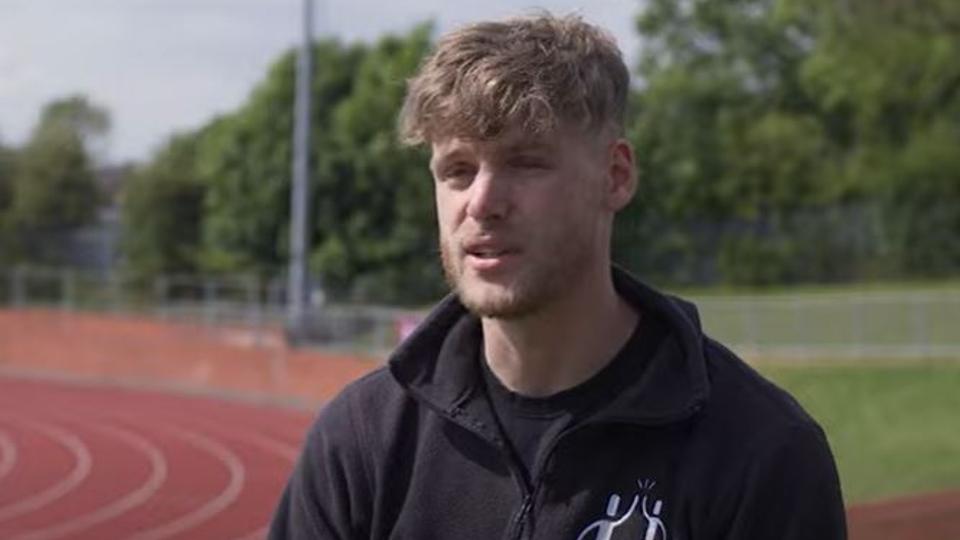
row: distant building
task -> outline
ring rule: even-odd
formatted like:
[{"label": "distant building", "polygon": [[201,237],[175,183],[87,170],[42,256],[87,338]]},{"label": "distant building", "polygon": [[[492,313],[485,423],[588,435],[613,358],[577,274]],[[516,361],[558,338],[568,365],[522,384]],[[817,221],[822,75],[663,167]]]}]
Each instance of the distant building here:
[{"label": "distant building", "polygon": [[95,171],[98,188],[102,196],[102,205],[98,210],[96,223],[53,235],[44,242],[53,253],[47,253],[59,264],[103,275],[111,273],[119,261],[120,219],[120,197],[125,179],[132,173],[132,165],[127,164],[103,167]]}]

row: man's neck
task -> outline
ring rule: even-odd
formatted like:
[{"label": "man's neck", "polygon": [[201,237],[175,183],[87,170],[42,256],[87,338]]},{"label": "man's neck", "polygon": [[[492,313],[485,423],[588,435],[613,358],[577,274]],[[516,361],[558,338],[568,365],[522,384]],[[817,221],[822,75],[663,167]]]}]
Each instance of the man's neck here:
[{"label": "man's neck", "polygon": [[484,349],[486,360],[491,370],[507,388],[520,394],[535,397],[548,396],[571,388],[587,380],[608,364],[627,341],[635,329],[639,315],[616,293],[608,271],[571,290],[561,298],[533,314],[519,319],[483,319]]}]

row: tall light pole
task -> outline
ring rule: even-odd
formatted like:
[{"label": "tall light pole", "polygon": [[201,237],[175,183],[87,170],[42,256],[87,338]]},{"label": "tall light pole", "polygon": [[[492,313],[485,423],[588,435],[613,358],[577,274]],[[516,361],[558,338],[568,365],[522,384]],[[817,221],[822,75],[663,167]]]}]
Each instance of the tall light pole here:
[{"label": "tall light pole", "polygon": [[309,170],[308,166],[310,126],[313,30],[313,0],[303,0],[303,42],[298,54],[297,62],[294,119],[294,136],[291,195],[290,255],[289,267],[287,305],[288,330],[295,341],[304,337],[309,292],[308,287],[307,255],[308,247],[309,183]]}]

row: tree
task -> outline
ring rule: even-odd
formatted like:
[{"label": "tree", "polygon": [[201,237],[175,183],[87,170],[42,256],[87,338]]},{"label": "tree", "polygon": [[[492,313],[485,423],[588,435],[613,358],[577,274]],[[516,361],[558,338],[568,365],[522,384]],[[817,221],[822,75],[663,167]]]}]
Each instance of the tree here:
[{"label": "tree", "polygon": [[[310,166],[312,177],[312,232],[310,262],[313,273],[321,276],[332,297],[422,301],[438,293],[441,282],[435,264],[431,188],[424,154],[399,147],[393,126],[403,98],[406,78],[411,75],[429,46],[430,27],[422,26],[403,37],[385,37],[373,46],[357,45],[346,47],[330,40],[314,46],[317,71],[314,78]],[[277,62],[246,105],[208,130],[199,159],[200,172],[208,181],[202,262],[205,269],[220,271],[256,271],[264,276],[278,273],[287,264],[292,116],[295,57],[290,51]]]},{"label": "tree", "polygon": [[436,256],[435,219],[431,179],[425,153],[400,147],[394,126],[405,94],[405,82],[412,74],[429,47],[430,26],[421,26],[405,37],[385,37],[365,53],[355,76],[352,92],[333,111],[330,142],[325,149],[332,158],[330,173],[320,176],[316,197],[317,241],[311,260],[330,285],[352,292],[354,298],[393,302],[421,302],[439,296],[443,285]]},{"label": "tree", "polygon": [[79,136],[65,129],[51,129],[37,132],[20,154],[17,170],[13,184],[13,202],[11,219],[18,228],[28,231],[41,232],[59,231],[91,223],[95,218],[99,200],[99,194],[89,159]]},{"label": "tree", "polygon": [[799,70],[816,36],[806,21],[783,16],[776,0],[651,0],[637,18],[644,45],[639,64],[641,86],[634,98],[629,135],[636,146],[641,180],[640,197],[622,214],[615,241],[615,256],[640,271],[670,281],[699,282],[733,278],[715,263],[730,234],[746,237],[749,242],[764,242],[779,236],[789,214],[823,203],[832,168],[830,135],[814,99],[802,84]]},{"label": "tree", "polygon": [[[818,186],[810,184],[816,163],[822,161],[825,137],[814,99],[799,81],[799,69],[815,36],[801,23],[779,15],[778,2],[771,0],[655,0],[640,14],[638,27],[646,42],[639,66],[644,87],[639,98],[639,118],[634,130],[642,168],[670,215],[754,218],[787,211],[817,199]],[[786,155],[793,163],[783,163]]]},{"label": "tree", "polygon": [[[0,165],[0,176],[9,176],[9,180],[0,177],[0,225],[6,232],[4,252],[14,254],[8,258],[25,258],[45,263],[59,262],[61,248],[55,243],[68,230],[91,223],[96,219],[100,198],[88,150],[89,142],[105,134],[109,124],[109,118],[105,110],[94,105],[81,96],[51,102],[44,108],[27,144],[17,152],[15,169],[11,175],[9,166]],[[5,213],[2,206],[8,206]]]},{"label": "tree", "polygon": [[109,128],[109,116],[105,109],[93,104],[83,96],[73,96],[51,102],[45,106],[28,142],[19,154],[17,171],[13,179],[11,218],[15,226],[25,231],[41,231],[62,230],[87,224],[94,220],[99,201],[99,195],[87,146],[95,139],[104,135]]},{"label": "tree", "polygon": [[173,136],[153,159],[151,163],[137,170],[122,188],[122,224],[121,249],[124,256],[125,270],[132,276],[142,278],[163,274],[192,273],[198,271],[204,200],[207,187],[198,172],[197,161],[198,148],[203,132]]},{"label": "tree", "polygon": [[960,4],[951,0],[877,1],[851,0],[841,3],[818,0],[793,0],[797,11],[816,12],[820,38],[803,67],[804,82],[820,96],[823,108],[830,113],[841,111],[851,118],[849,143],[845,149],[844,175],[846,183],[873,197],[883,206],[890,244],[899,270],[909,275],[949,275],[960,271],[960,245],[954,232],[960,228],[960,165],[956,149],[960,147],[960,47]]},{"label": "tree", "polygon": [[65,131],[72,134],[81,140],[88,155],[96,157],[102,150],[105,138],[109,132],[111,125],[109,112],[104,108],[90,101],[85,95],[74,95],[53,101],[46,105],[34,130],[34,137],[42,137],[47,133],[53,131]]},{"label": "tree", "polygon": [[0,144],[0,264],[12,262],[14,258],[14,247],[12,226],[10,222],[11,209],[13,202],[13,181],[15,173],[15,161],[16,155],[13,150]]},{"label": "tree", "polygon": [[[844,0],[651,0],[637,19],[645,47],[639,64],[642,86],[637,94],[630,134],[635,143],[644,184],[639,203],[628,209],[622,220],[631,225],[615,239],[621,257],[645,270],[644,265],[673,265],[667,273],[680,281],[727,280],[751,283],[850,278],[866,266],[862,258],[884,259],[893,245],[902,272],[941,273],[958,270],[955,242],[932,231],[955,226],[960,171],[945,149],[958,147],[960,136],[960,4],[949,0]],[[878,224],[867,218],[878,205],[886,219]],[[864,229],[854,235],[836,227]]]},{"label": "tree", "polygon": [[5,215],[12,205],[14,166],[15,154],[13,150],[0,144],[0,216]]},{"label": "tree", "polygon": [[[250,271],[266,276],[279,274],[287,263],[287,256],[295,67],[295,54],[292,50],[282,56],[270,69],[266,78],[254,91],[249,101],[239,110],[221,119],[207,131],[198,164],[200,172],[209,182],[204,223],[202,265],[212,271]],[[330,117],[333,106],[351,92],[353,73],[363,51],[358,47],[346,48],[333,41],[324,41],[314,47],[315,64],[319,67],[313,81],[313,100],[311,144],[311,169],[315,182],[329,172],[323,166],[330,158],[321,150],[330,130]]]}]

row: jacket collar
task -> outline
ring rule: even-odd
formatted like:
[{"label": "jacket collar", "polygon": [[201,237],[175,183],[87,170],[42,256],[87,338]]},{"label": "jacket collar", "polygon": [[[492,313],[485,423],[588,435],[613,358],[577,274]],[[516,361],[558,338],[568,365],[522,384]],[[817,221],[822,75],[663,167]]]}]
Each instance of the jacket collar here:
[{"label": "jacket collar", "polygon": [[[644,284],[621,268],[614,266],[612,272],[615,287],[620,295],[642,312],[657,315],[667,324],[670,334],[651,359],[640,378],[595,415],[595,419],[653,424],[666,423],[688,417],[696,411],[709,396],[709,385],[703,348],[704,339],[696,309],[691,303],[663,294]],[[475,402],[480,377],[476,360],[482,337],[480,321],[466,310],[453,294],[441,301],[406,341],[400,345],[388,361],[389,368],[396,380],[416,398],[431,407],[455,415],[465,403]]]}]

